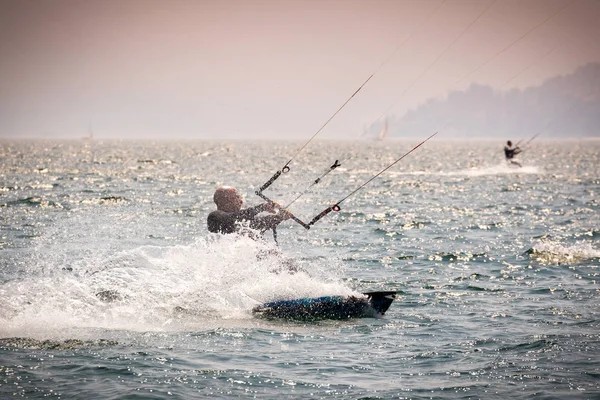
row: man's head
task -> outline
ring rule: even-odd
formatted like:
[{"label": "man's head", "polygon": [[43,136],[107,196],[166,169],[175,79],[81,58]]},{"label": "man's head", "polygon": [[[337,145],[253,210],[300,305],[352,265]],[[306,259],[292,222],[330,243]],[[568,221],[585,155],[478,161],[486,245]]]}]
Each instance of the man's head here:
[{"label": "man's head", "polygon": [[229,212],[236,212],[240,210],[243,203],[242,197],[239,193],[236,188],[227,186],[223,186],[217,188],[214,194],[213,199],[216,205],[218,210]]},{"label": "man's head", "polygon": [[512,147],[512,143],[509,139],[507,142],[507,146],[510,147]]}]

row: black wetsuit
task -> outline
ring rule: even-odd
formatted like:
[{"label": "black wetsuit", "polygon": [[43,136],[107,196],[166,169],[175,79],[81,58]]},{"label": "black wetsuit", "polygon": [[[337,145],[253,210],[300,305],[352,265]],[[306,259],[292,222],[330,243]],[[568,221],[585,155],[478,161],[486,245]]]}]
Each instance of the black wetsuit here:
[{"label": "black wetsuit", "polygon": [[266,211],[267,203],[244,209],[237,212],[228,212],[217,210],[210,213],[207,218],[208,231],[215,233],[229,234],[237,232],[240,227],[239,222],[247,221],[250,228],[258,230],[262,233],[277,226],[283,219],[281,215],[269,215],[258,218],[255,217],[261,212]]},{"label": "black wetsuit", "polygon": [[505,146],[504,150],[506,159],[511,165],[515,165],[519,167],[523,166],[517,161],[513,159],[515,156],[521,152],[521,150],[518,146],[513,148],[508,146]]},{"label": "black wetsuit", "polygon": [[513,159],[515,155],[519,154],[521,151],[519,147],[512,148],[507,146],[506,145],[504,149],[505,153],[505,156],[507,160],[511,160]]}]

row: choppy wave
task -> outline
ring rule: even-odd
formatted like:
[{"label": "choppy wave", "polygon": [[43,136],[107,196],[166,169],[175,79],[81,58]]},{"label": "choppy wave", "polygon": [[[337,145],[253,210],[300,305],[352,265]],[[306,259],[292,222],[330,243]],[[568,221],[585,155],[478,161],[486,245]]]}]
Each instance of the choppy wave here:
[{"label": "choppy wave", "polygon": [[35,207],[48,208],[46,207],[55,208],[63,208],[62,204],[59,203],[52,200],[45,199],[41,197],[35,196],[23,198],[6,202],[6,203],[0,205],[0,207]]},{"label": "choppy wave", "polygon": [[578,262],[595,261],[600,260],[600,250],[594,248],[592,244],[588,242],[566,245],[554,242],[545,241],[536,244],[526,252],[532,261],[546,265],[564,265],[578,263]]},{"label": "choppy wave", "polygon": [[90,198],[81,200],[80,203],[85,204],[121,204],[126,202],[130,202],[131,200],[125,197],[119,196],[104,196],[106,197],[94,198]]},{"label": "choppy wave", "polygon": [[5,348],[9,349],[13,348],[35,350],[70,350],[85,347],[113,346],[119,343],[117,341],[104,339],[92,340],[66,339],[68,340],[38,340],[30,338],[15,337],[11,338],[0,338],[0,348]]}]

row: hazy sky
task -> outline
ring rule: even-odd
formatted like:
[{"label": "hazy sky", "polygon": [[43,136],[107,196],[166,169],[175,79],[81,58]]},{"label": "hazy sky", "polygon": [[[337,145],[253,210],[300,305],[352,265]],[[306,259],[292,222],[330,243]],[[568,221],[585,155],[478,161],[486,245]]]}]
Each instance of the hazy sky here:
[{"label": "hazy sky", "polygon": [[146,0],[0,0],[0,137],[83,137],[91,126],[96,138],[309,138],[372,73],[376,74],[319,136],[326,138],[354,138],[386,112],[399,116],[431,97],[441,97],[451,89],[463,89],[473,82],[488,84],[502,90],[538,85],[553,75],[570,73],[587,62],[600,62],[600,0],[587,0]]}]

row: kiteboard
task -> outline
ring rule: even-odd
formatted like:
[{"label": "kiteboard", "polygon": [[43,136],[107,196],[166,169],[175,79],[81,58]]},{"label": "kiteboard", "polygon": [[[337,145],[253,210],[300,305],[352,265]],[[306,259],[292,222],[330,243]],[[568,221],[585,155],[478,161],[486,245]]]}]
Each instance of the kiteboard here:
[{"label": "kiteboard", "polygon": [[252,314],[256,317],[267,319],[278,319],[308,321],[312,321],[328,319],[341,320],[356,318],[375,318],[383,316],[395,299],[396,291],[383,291],[379,292],[369,292],[356,296],[326,296],[314,298],[304,298],[269,302],[253,307]]}]

